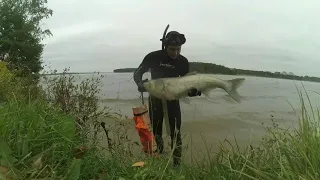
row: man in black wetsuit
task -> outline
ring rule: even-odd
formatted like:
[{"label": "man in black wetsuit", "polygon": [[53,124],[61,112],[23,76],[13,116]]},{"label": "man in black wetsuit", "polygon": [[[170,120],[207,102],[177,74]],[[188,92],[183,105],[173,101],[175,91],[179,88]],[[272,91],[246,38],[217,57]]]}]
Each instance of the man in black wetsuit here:
[{"label": "man in black wetsuit", "polygon": [[[189,64],[188,59],[180,54],[181,47],[186,41],[184,34],[180,34],[180,32],[172,31],[167,34],[166,38],[162,40],[165,48],[163,50],[159,50],[151,52],[145,56],[142,62],[134,74],[134,80],[138,86],[138,90],[141,92],[146,92],[146,91],[142,84],[143,84],[142,75],[150,69],[151,71],[151,79],[163,78],[170,77],[177,77],[186,75],[189,71]],[[169,120],[170,127],[171,145],[171,150],[173,147],[175,139],[176,141],[176,147],[173,153],[173,160],[174,166],[180,165],[181,157],[182,145],[180,129],[181,125],[181,114],[179,100],[174,100],[172,101],[167,101],[167,105]],[[155,137],[157,148],[157,153],[162,153],[163,149],[162,128],[163,120],[164,114],[163,116],[162,100],[157,98],[150,95],[149,98],[149,114]],[[189,97],[200,95],[202,93],[194,89],[190,89]],[[175,128],[179,131],[175,133]]]}]

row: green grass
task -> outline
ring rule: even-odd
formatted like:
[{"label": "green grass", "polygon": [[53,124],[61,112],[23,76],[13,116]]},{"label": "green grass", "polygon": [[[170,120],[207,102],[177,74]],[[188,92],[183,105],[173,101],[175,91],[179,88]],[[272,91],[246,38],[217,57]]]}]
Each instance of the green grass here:
[{"label": "green grass", "polygon": [[[77,136],[73,118],[41,101],[33,101],[29,102],[12,100],[4,104],[0,109],[0,164],[9,168],[9,175],[17,179],[69,179],[67,180],[78,179],[89,180],[104,172],[103,179],[134,179],[138,180],[157,179],[220,179],[263,179],[267,180],[286,179],[320,179],[320,157],[319,112],[308,111],[300,93],[302,114],[297,129],[291,130],[282,129],[276,126],[268,128],[268,132],[259,146],[255,147],[249,146],[243,151],[238,148],[237,144],[233,144],[231,149],[221,146],[220,152],[216,155],[208,154],[206,158],[193,165],[183,165],[176,169],[172,167],[169,157],[163,157],[159,159],[143,157],[146,163],[144,167],[139,168],[130,166],[141,157],[130,157],[121,152],[121,148],[117,149],[115,153],[107,153],[94,146],[90,146],[87,140],[81,136]],[[80,159],[76,159],[72,149],[83,145],[88,145],[88,152]]]}]

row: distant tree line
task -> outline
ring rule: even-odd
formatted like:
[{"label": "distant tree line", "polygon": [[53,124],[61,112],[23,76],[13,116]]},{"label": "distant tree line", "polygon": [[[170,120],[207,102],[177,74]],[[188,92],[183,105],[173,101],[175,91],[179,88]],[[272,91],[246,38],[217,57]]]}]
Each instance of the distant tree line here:
[{"label": "distant tree line", "polygon": [[122,68],[120,69],[116,69],[112,72],[119,73],[129,72],[133,72],[138,68]]},{"label": "distant tree line", "polygon": [[[316,77],[304,76],[299,76],[295,75],[291,72],[287,73],[288,72],[278,72],[262,71],[246,70],[233,68],[229,68],[224,66],[211,63],[195,62],[190,62],[190,71],[195,71],[199,73],[210,73],[215,74],[236,75],[242,75],[257,76],[262,77],[275,78],[288,79],[305,81],[320,82],[320,78]],[[114,72],[117,73],[122,73],[133,72],[137,69],[135,68],[123,68],[119,69],[115,69]]]}]

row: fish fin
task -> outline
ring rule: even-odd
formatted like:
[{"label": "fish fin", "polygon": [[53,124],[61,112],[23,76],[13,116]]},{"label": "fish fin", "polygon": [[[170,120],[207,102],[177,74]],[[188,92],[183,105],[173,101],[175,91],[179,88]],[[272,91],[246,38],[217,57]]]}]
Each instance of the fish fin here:
[{"label": "fish fin", "polygon": [[212,90],[216,89],[216,87],[214,87],[209,89],[203,90],[201,91],[204,95],[209,97],[211,95],[209,95]]},{"label": "fish fin", "polygon": [[180,100],[183,102],[187,104],[190,104],[190,99],[186,98],[181,98]]},{"label": "fish fin", "polygon": [[226,91],[233,99],[239,103],[242,101],[240,99],[241,97],[237,90],[243,83],[245,79],[243,78],[234,78],[236,79],[228,80],[227,79],[227,83],[228,83],[225,90],[226,90]]},{"label": "fish fin", "polygon": [[[202,92],[208,101],[214,102],[214,101],[210,96],[209,94],[212,89],[208,90],[206,90],[202,91]],[[215,89],[214,87],[213,89]]]},{"label": "fish fin", "polygon": [[184,76],[195,75],[198,73],[196,71],[193,71],[188,73]]}]

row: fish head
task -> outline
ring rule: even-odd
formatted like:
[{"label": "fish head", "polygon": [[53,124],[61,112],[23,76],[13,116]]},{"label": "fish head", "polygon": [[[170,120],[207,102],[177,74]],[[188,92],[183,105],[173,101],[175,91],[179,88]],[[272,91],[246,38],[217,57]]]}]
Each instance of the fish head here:
[{"label": "fish head", "polygon": [[149,80],[151,81],[144,82],[143,85],[144,87],[148,92],[153,91],[153,90],[155,86],[155,84],[153,80]]},{"label": "fish head", "polygon": [[144,87],[150,94],[157,95],[163,93],[164,85],[163,81],[159,79],[160,80],[151,80],[144,83],[143,82]]}]

